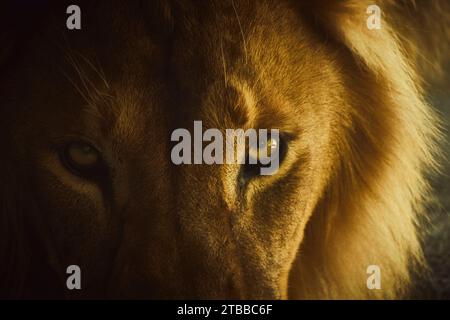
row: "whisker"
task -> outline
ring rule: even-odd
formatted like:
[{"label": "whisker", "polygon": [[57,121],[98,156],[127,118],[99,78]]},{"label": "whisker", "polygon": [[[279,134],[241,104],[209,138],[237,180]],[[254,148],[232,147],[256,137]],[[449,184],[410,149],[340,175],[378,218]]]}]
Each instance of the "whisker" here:
[{"label": "whisker", "polygon": [[85,77],[82,72],[80,67],[72,55],[68,52],[65,57],[66,57],[67,60],[75,70],[85,89],[87,94],[89,95],[89,89],[86,83]]},{"label": "whisker", "polygon": [[73,86],[85,101],[85,102],[89,104],[90,102],[90,101],[87,97],[75,82],[63,69],[60,69],[60,71]]},{"label": "whisker", "polygon": [[243,42],[244,48],[245,58],[246,64],[247,62],[247,55],[248,57],[247,50],[247,46],[245,37],[241,23],[238,13],[235,6],[234,0],[231,0],[232,6],[236,16],[240,30]]},{"label": "whisker", "polygon": [[221,52],[223,67],[223,71],[225,86],[226,86],[228,81],[227,80],[227,75],[226,64],[224,52],[223,47],[223,41],[221,38]]},{"label": "whisker", "polygon": [[79,52],[76,52],[76,54],[86,62],[97,74],[103,82],[108,89],[109,87],[109,85],[105,77],[91,61],[86,57]]},{"label": "whisker", "polygon": [[[88,77],[78,61],[72,56],[70,56],[70,62],[71,60],[73,66],[77,72],[86,90],[87,94],[91,100],[92,101],[97,101],[103,97],[110,96],[110,95],[99,90],[93,81]],[[73,51],[79,56],[82,57],[81,53]]]}]

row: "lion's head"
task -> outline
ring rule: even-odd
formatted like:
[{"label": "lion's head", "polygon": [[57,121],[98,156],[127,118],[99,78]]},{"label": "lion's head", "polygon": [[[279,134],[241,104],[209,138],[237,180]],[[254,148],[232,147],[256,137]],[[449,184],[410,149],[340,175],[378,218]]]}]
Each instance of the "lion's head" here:
[{"label": "lion's head", "polygon": [[[129,1],[78,1],[82,11],[82,30],[66,30],[66,3],[52,4],[36,14],[31,26],[12,37],[3,35],[9,45],[1,54],[1,109],[2,183],[0,259],[0,290],[7,296],[139,297],[152,298],[338,298],[397,297],[408,285],[410,268],[422,260],[415,222],[426,187],[423,171],[432,164],[434,120],[422,97],[411,58],[406,54],[387,20],[379,31],[366,29],[366,1],[333,2],[324,0],[312,5],[310,1],[213,1],[199,5],[189,1],[161,2]],[[280,169],[272,176],[259,176],[246,165],[174,165],[170,160],[171,132],[177,128],[193,129],[193,120],[202,120],[205,128],[275,128],[280,130]],[[66,267],[75,263],[82,269],[82,291],[68,291],[65,286]],[[383,281],[381,290],[368,290],[366,283],[368,265],[380,265]]]}]

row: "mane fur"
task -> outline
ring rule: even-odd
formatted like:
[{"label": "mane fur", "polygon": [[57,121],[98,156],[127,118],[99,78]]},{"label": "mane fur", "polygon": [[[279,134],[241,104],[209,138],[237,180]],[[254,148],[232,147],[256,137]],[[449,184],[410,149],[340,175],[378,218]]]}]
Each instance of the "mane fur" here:
[{"label": "mane fur", "polygon": [[[427,171],[436,167],[436,142],[439,136],[438,122],[431,108],[425,100],[423,70],[417,66],[423,56],[419,51],[421,37],[410,29],[397,33],[396,18],[405,19],[403,14],[414,11],[417,4],[424,6],[431,1],[378,1],[383,13],[388,15],[391,7],[394,16],[386,16],[381,30],[367,30],[365,22],[367,17],[365,8],[373,1],[305,1],[304,9],[333,41],[343,49],[336,58],[345,70],[352,70],[342,77],[352,92],[348,94],[352,112],[349,126],[337,144],[341,160],[334,170],[334,174],[307,227],[290,282],[290,298],[326,298],[397,298],[407,296],[413,270],[422,270],[426,267],[421,248],[418,221],[424,215],[423,204],[430,190],[426,178]],[[32,213],[38,214],[32,200],[31,172],[17,165],[7,116],[2,116],[0,123],[1,132],[0,147],[10,154],[0,158],[2,170],[0,181],[0,298],[24,296],[24,286],[32,258],[40,255],[29,246],[33,237],[27,228]],[[367,290],[367,266],[376,264],[381,267],[381,290]],[[434,45],[443,41],[443,34],[449,36],[449,23],[440,26],[428,41]],[[434,14],[450,12],[445,0],[434,7]],[[9,38],[0,32],[0,40],[7,42]],[[0,50],[0,59],[5,58],[8,52]],[[35,281],[39,276],[39,270],[33,269]],[[6,77],[2,75],[0,88],[4,86]],[[436,50],[438,56],[443,56],[443,48]],[[408,5],[408,11],[401,10],[400,5]],[[408,37],[413,42],[405,42],[403,37]],[[431,21],[427,20],[427,26],[432,27]],[[7,68],[0,61],[1,69]],[[39,289],[46,286],[40,283]]]},{"label": "mane fur", "polygon": [[[355,89],[349,98],[353,111],[351,124],[345,136],[339,141],[340,163],[328,188],[309,223],[293,274],[292,291],[294,297],[312,299],[319,298],[386,298],[390,299],[408,296],[412,271],[426,269],[420,243],[419,219],[424,215],[423,204],[430,190],[426,178],[427,171],[437,167],[435,159],[437,153],[436,142],[439,137],[439,125],[431,108],[424,99],[423,82],[417,67],[417,51],[409,51],[411,43],[404,44],[388,21],[383,20],[382,30],[367,30],[365,23],[365,8],[370,4],[363,1],[346,1],[345,5],[322,1],[323,7],[314,8],[317,20],[321,22],[334,39],[345,46],[349,52],[338,57],[344,65],[351,66],[352,74],[347,75],[348,87]],[[368,276],[366,272],[368,265],[378,265],[381,270],[381,290],[369,290],[365,284]],[[379,3],[385,18],[392,3],[388,1]],[[415,21],[414,16],[404,22],[412,25]],[[434,37],[443,37],[436,33]]]}]

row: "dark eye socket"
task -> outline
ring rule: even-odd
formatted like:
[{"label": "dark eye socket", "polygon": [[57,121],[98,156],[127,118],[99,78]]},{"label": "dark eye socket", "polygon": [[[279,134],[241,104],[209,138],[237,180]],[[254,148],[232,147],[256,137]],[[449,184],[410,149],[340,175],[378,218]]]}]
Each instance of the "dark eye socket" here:
[{"label": "dark eye socket", "polygon": [[[250,147],[247,151],[245,164],[242,165],[239,177],[241,184],[246,184],[250,179],[255,178],[261,174],[261,168],[266,167],[270,167],[270,164],[263,164],[259,161],[258,156],[260,150],[252,150]],[[287,143],[285,139],[281,133],[277,140],[269,136],[267,145],[263,146],[263,148],[268,148],[269,152],[273,152],[278,158],[278,162],[280,167],[286,155],[287,151]],[[257,164],[251,164],[250,161],[251,158],[256,159]]]},{"label": "dark eye socket", "polygon": [[107,169],[100,152],[93,146],[90,143],[82,141],[74,141],[76,142],[71,142],[65,145],[60,149],[59,154],[61,162],[70,172],[85,179],[92,180],[98,179],[106,173]]}]

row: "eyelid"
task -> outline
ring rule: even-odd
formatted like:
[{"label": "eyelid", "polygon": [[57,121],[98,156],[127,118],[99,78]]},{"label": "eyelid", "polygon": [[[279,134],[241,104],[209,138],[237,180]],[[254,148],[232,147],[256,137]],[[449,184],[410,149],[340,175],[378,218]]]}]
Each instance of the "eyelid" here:
[{"label": "eyelid", "polygon": [[100,154],[104,154],[104,153],[99,143],[96,142],[96,140],[89,137],[84,134],[75,132],[71,133],[69,133],[61,136],[61,135],[53,137],[51,137],[51,141],[52,141],[51,145],[52,149],[58,149],[65,146],[72,142],[76,142],[85,143],[90,145],[96,149]]}]

